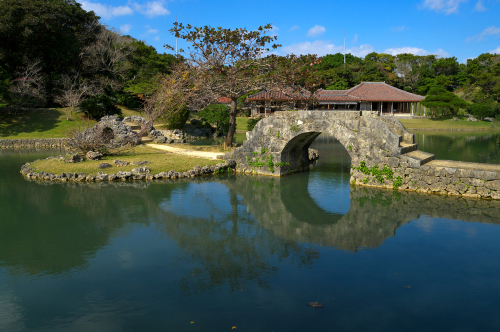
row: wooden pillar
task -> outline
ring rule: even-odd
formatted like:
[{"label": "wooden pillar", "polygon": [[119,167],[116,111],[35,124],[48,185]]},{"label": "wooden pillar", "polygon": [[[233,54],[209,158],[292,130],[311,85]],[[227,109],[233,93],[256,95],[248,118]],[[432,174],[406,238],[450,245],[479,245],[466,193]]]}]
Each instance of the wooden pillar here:
[{"label": "wooden pillar", "polygon": [[414,105],[415,107],[414,103],[412,103],[411,108],[412,117],[414,114]]},{"label": "wooden pillar", "polygon": [[394,113],[393,110],[394,112],[393,105],[395,103],[391,102],[391,116],[394,116]]},{"label": "wooden pillar", "polygon": [[424,105],[424,116],[426,116],[426,107]]}]

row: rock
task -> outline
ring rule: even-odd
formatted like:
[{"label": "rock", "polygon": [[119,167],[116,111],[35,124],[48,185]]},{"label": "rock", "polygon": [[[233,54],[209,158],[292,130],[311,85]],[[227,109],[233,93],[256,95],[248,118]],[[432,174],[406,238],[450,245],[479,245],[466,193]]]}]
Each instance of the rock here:
[{"label": "rock", "polygon": [[192,119],[191,118],[190,123],[195,126],[200,126],[202,123],[202,121],[198,119]]},{"label": "rock", "polygon": [[[104,181],[108,180],[108,175],[106,174],[98,174],[95,178],[96,181]],[[100,171],[99,173],[101,173]]]},{"label": "rock", "polygon": [[129,163],[126,161],[114,160],[113,163],[117,166],[127,166]]},{"label": "rock", "polygon": [[137,174],[133,176],[133,179],[136,180],[142,180],[146,178],[146,176],[142,174]]},{"label": "rock", "polygon": [[490,195],[490,190],[484,187],[478,187],[477,189],[476,187],[477,194],[481,195],[481,197],[489,197]]},{"label": "rock", "polygon": [[313,161],[319,158],[319,151],[314,149],[308,149],[309,159],[309,161]]},{"label": "rock", "polygon": [[159,144],[163,144],[167,142],[167,138],[165,136],[161,136],[154,139],[155,144],[156,143]]},{"label": "rock", "polygon": [[500,180],[495,180],[493,181],[489,181],[485,183],[484,182],[484,187],[488,189],[499,191],[500,191]]},{"label": "rock", "polygon": [[134,162],[134,161],[129,163],[132,165],[140,166],[144,165],[149,164],[151,163],[148,161],[144,161]]},{"label": "rock", "polygon": [[236,162],[234,159],[227,159],[225,163],[229,168],[234,168],[232,169],[236,168],[237,163]]},{"label": "rock", "polygon": [[458,121],[460,120],[456,117],[454,117],[450,120],[453,121]]},{"label": "rock", "polygon": [[314,307],[315,308],[324,308],[324,304],[323,303],[315,302],[308,302],[307,305],[310,306]]},{"label": "rock", "polygon": [[103,169],[107,168],[112,167],[112,165],[108,163],[103,163],[98,166],[99,169]]},{"label": "rock", "polygon": [[116,177],[122,179],[126,179],[132,176],[133,174],[130,172],[123,172],[119,171],[118,173],[117,171]]},{"label": "rock", "polygon": [[494,118],[489,117],[485,117],[484,120],[487,121],[494,122]]},{"label": "rock", "polygon": [[66,157],[64,161],[68,163],[76,163],[81,162],[85,159],[79,154],[76,154],[72,155],[68,156],[70,157]]},{"label": "rock", "polygon": [[169,138],[170,139],[167,139],[166,143],[169,144],[173,144],[174,142],[174,140]]},{"label": "rock", "polygon": [[478,122],[478,119],[477,119],[472,116],[471,116],[466,120],[469,121],[474,122]]},{"label": "rock", "polygon": [[132,174],[147,174],[151,172],[149,168],[147,167],[138,167],[140,168],[135,168],[131,170]]},{"label": "rock", "polygon": [[100,160],[103,155],[99,152],[89,151],[88,153],[87,151],[86,158],[89,160]]}]

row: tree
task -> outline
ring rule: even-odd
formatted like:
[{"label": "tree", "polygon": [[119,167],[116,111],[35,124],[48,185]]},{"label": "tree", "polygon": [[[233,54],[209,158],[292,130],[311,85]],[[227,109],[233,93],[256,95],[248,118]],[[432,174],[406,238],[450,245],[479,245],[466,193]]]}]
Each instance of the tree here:
[{"label": "tree", "polygon": [[[186,65],[183,69],[188,69],[191,77],[198,77],[198,84],[193,86],[199,91],[198,100],[190,99],[190,104],[212,103],[221,97],[228,97],[231,101],[229,129],[226,144],[232,145],[236,127],[237,102],[238,98],[254,90],[271,90],[275,89],[291,94],[295,93],[303,97],[310,98],[310,93],[298,93],[300,89],[299,84],[303,87],[314,87],[319,88],[318,80],[311,79],[312,67],[318,63],[316,56],[298,57],[294,56],[280,57],[268,53],[282,45],[273,44],[277,38],[266,35],[272,28],[271,24],[261,27],[254,31],[249,31],[243,28],[233,29],[213,28],[209,26],[201,27],[185,26],[181,23],[175,23],[171,31],[176,37],[186,40],[191,46],[186,53]],[[170,45],[164,45],[169,49],[174,50]]]},{"label": "tree", "polygon": [[67,73],[70,68],[75,68],[80,61],[79,56],[82,47],[94,39],[96,32],[92,30],[93,24],[99,17],[93,12],[88,12],[82,9],[80,4],[73,0],[2,0],[0,14],[0,66],[4,68],[10,76],[14,78],[17,68],[23,66],[24,56],[32,61],[39,59],[39,66],[47,81],[46,88],[50,95],[52,88],[52,80],[57,80],[59,74]]},{"label": "tree", "polygon": [[[337,54],[328,54],[324,56],[321,60],[321,62],[319,65],[320,69],[324,70],[327,69],[340,67],[344,65],[344,58],[344,54],[340,53],[335,53]],[[360,62],[362,59],[352,55],[349,52],[345,57],[346,64],[352,64],[350,63]]]},{"label": "tree", "polygon": [[437,109],[443,112],[450,111],[454,115],[456,115],[459,108],[466,108],[469,104],[451,92],[446,90],[443,86],[433,86],[429,91],[425,99],[420,103],[424,106],[433,109]]},{"label": "tree", "polygon": [[128,77],[125,83],[124,91],[136,96],[141,95],[145,96],[153,94],[160,87],[160,78],[165,75],[169,74],[172,66],[179,61],[174,55],[168,54],[158,54],[154,47],[147,45],[142,41],[135,41],[130,44],[135,48],[130,55],[130,59],[131,69],[127,72]]},{"label": "tree", "polygon": [[468,106],[468,112],[478,118],[482,120],[486,117],[494,117],[498,115],[500,110],[500,105],[492,100],[486,100],[486,101],[479,103],[473,103]]},{"label": "tree", "polygon": [[114,90],[121,86],[120,82],[124,80],[128,71],[132,68],[129,57],[134,50],[133,39],[129,37],[122,36],[120,32],[114,29],[102,25],[96,21],[94,24],[98,26],[99,33],[97,35],[95,41],[83,48],[81,55],[83,63],[83,69],[87,74],[100,76],[98,81],[103,88]]},{"label": "tree", "polygon": [[10,78],[6,71],[0,66],[0,107],[8,102],[9,98],[9,90],[11,85]]},{"label": "tree", "polygon": [[41,59],[31,60],[25,57],[24,60],[24,65],[16,71],[16,76],[10,88],[10,99],[16,108],[31,107],[43,106],[46,102],[45,81],[44,75],[42,73],[42,69],[40,65]]},{"label": "tree", "polygon": [[230,107],[226,105],[222,104],[211,104],[203,109],[203,110],[198,113],[201,119],[215,126],[217,132],[222,131],[223,134],[227,134],[229,127],[230,117],[229,115]]},{"label": "tree", "polygon": [[61,87],[58,94],[55,96],[54,101],[60,104],[65,107],[66,119],[67,121],[71,120],[74,111],[77,106],[83,101],[86,96],[94,94],[100,92],[97,88],[87,80],[84,79],[77,74],[73,75],[62,75],[59,84]]}]

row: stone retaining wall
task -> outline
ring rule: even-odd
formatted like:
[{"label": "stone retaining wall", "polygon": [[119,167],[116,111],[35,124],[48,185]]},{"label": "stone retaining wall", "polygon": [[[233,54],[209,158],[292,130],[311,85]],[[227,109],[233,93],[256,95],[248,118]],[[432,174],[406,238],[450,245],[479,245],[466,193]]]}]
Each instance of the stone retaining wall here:
[{"label": "stone retaining wall", "polygon": [[[70,181],[77,182],[92,182],[122,180],[144,180],[189,178],[205,175],[218,174],[226,172],[230,173],[234,171],[237,163],[233,160],[226,160],[226,162],[210,166],[196,166],[191,170],[183,172],[178,172],[173,170],[166,172],[162,172],[155,174],[150,174],[149,170],[145,167],[132,170],[132,172],[123,172],[119,171],[115,174],[107,174],[103,172],[99,172],[95,175],[82,173],[71,173],[54,174],[36,170],[32,168],[30,162],[22,165],[20,173],[28,179],[35,180],[61,181],[64,182]],[[50,159],[55,157],[49,157],[45,159]]]},{"label": "stone retaining wall", "polygon": [[451,161],[433,161],[417,168],[411,168],[403,156],[399,158],[384,158],[379,164],[370,164],[370,161],[362,161],[359,166],[352,166],[350,182],[356,185],[370,186],[428,193],[434,193],[467,197],[500,199],[500,171],[496,170],[498,165],[477,164]]},{"label": "stone retaining wall", "polygon": [[65,142],[69,139],[65,138],[48,138],[46,139],[0,139],[0,149],[23,148],[58,148],[65,147]]}]

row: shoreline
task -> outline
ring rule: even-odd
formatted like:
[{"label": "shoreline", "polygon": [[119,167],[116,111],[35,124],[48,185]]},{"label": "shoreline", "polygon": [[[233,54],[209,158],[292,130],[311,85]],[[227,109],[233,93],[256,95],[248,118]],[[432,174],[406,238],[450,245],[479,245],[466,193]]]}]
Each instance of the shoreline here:
[{"label": "shoreline", "polygon": [[[193,169],[182,172],[173,170],[161,172],[155,174],[151,174],[149,168],[139,166],[131,171],[119,171],[112,174],[108,174],[102,171],[98,172],[97,175],[82,173],[84,172],[76,173],[72,172],[57,174],[38,170],[30,167],[31,163],[28,162],[22,165],[20,172],[25,178],[33,180],[41,180],[65,182],[69,181],[78,182],[88,182],[111,181],[120,180],[124,181],[129,180],[142,180],[165,179],[172,179],[191,178],[199,176],[219,174],[227,173],[230,174],[235,173],[236,161],[229,159],[224,162],[216,165],[194,166]],[[55,158],[51,156],[41,160],[47,160]],[[32,162],[41,161],[39,159]]]},{"label": "shoreline", "polygon": [[463,128],[406,128],[406,130],[411,131],[454,131],[475,132],[481,132],[490,131],[494,132],[496,131],[500,131],[500,128],[483,128],[479,129]]}]

